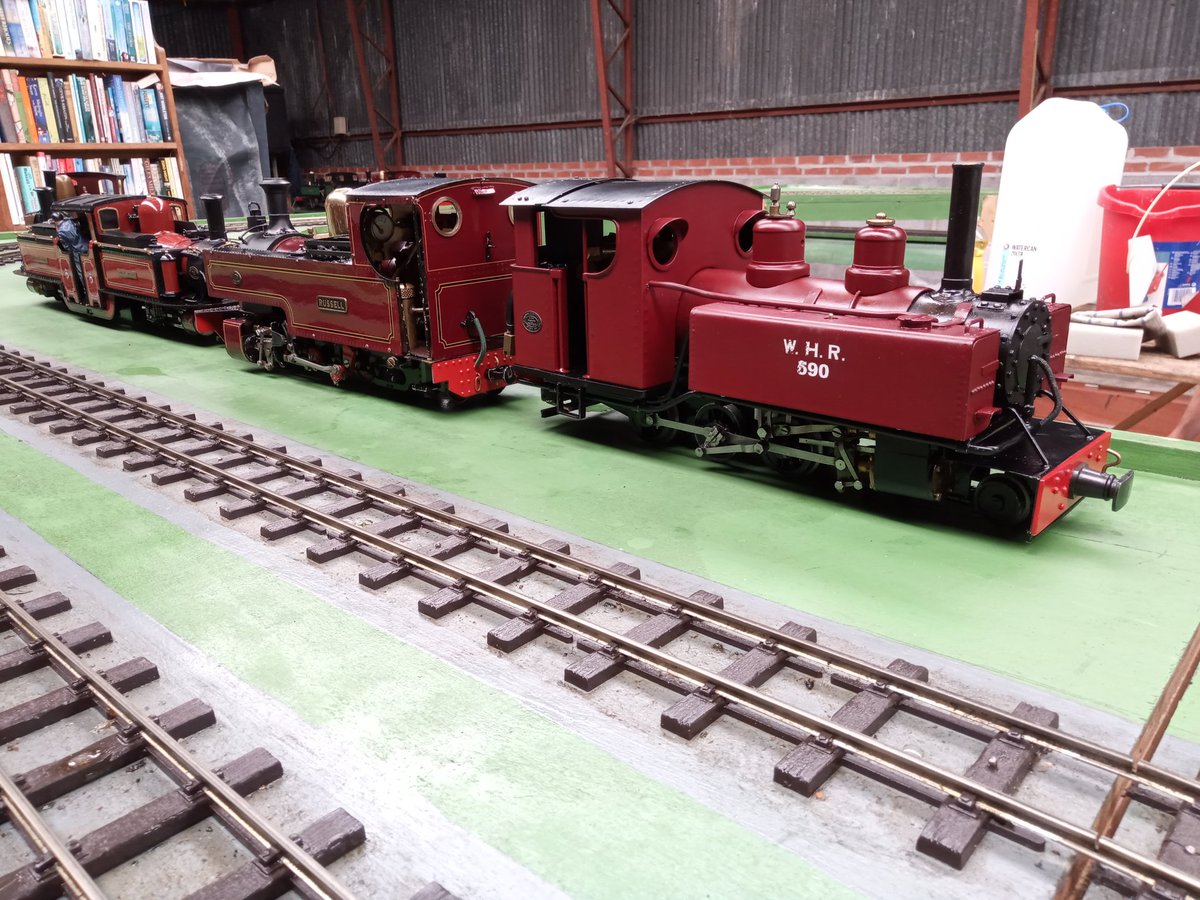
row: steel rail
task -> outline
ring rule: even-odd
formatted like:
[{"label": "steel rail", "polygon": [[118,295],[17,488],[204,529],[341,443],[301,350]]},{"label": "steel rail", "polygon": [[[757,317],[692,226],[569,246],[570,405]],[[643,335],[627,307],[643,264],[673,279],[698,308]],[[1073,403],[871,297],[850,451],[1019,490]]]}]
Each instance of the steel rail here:
[{"label": "steel rail", "polygon": [[[103,900],[106,896],[80,862],[48,825],[11,777],[0,768],[0,798],[14,825],[33,843],[38,845],[37,850],[51,857],[62,881],[66,895],[77,900]],[[40,859],[34,862],[35,867],[43,864]]]},{"label": "steel rail", "polygon": [[[1091,829],[1060,818],[971,779],[912,756],[828,718],[798,708],[720,674],[711,672],[623,634],[559,609],[550,604],[413,549],[347,521],[321,511],[210,464],[197,460],[87,413],[75,409],[75,416],[96,422],[98,428],[157,455],[179,458],[190,468],[235,487],[259,501],[293,513],[333,534],[344,535],[446,581],[457,589],[488,596],[523,613],[534,613],[546,622],[602,644],[611,651],[699,686],[711,686],[713,694],[814,735],[829,734],[834,745],[865,757],[890,770],[908,776],[1001,819],[1021,824],[1027,829],[1149,885],[1162,880],[1200,895],[1200,879],[1132,850]],[[45,398],[45,403],[68,411],[72,407],[53,398]]]},{"label": "steel rail", "polygon": [[[293,876],[318,896],[332,900],[354,900],[355,895],[321,864],[286,834],[256,813],[247,800],[230,787],[212,770],[196,761],[181,744],[153,719],[136,709],[130,701],[83,661],[79,655],[65,645],[7,594],[0,590],[3,614],[33,642],[40,643],[54,665],[82,681],[98,703],[136,728],[157,761],[175,770],[181,777],[181,784],[196,782],[211,804],[223,812],[265,849],[275,849],[280,855],[278,861],[289,869]],[[102,893],[87,896],[105,897]]]},{"label": "steel rail", "polygon": [[[786,632],[731,611],[709,605],[625,575],[594,567],[569,555],[403,497],[314,464],[303,461],[224,431],[38,362],[0,347],[0,357],[167,421],[349,491],[455,529],[581,577],[595,576],[602,585],[666,606],[679,608],[692,618],[733,631],[759,642],[769,641],[791,655],[827,666],[858,678],[880,683],[916,703],[939,709],[965,721],[1017,733],[1031,743],[1193,804],[1200,801],[1200,780],[1139,760],[1128,754],[890,670],[827,645],[798,641]],[[75,419],[87,415],[1,375],[0,382],[42,403],[50,403]],[[186,468],[197,468],[197,460],[171,453]],[[229,481],[225,469],[209,475],[218,481]],[[94,419],[101,430],[112,430],[114,425]],[[156,446],[150,451],[161,455],[165,448]]]}]

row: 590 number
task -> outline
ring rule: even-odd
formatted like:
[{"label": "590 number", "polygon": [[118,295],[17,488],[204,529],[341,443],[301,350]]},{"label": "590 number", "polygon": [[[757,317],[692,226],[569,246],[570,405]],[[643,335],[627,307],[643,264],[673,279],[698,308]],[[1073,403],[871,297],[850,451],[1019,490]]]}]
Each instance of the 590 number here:
[{"label": "590 number", "polygon": [[797,374],[803,376],[822,379],[828,379],[830,372],[830,366],[826,363],[817,363],[804,360],[800,360],[797,366]]}]

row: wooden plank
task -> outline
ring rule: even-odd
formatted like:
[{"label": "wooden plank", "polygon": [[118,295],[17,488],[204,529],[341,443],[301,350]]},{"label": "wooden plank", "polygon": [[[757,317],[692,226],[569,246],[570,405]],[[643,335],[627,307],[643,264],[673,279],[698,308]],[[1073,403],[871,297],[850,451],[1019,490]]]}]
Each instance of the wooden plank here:
[{"label": "wooden plank", "polygon": [[[91,693],[85,689],[77,691],[70,686],[65,686],[4,710],[0,712],[0,745],[16,739],[89,708],[94,702]],[[147,660],[139,657],[116,666],[100,674],[116,689],[123,693],[151,682],[159,678],[157,668]]]},{"label": "wooden plank", "polygon": [[[564,673],[565,682],[584,691],[591,691],[623,670],[626,664],[624,655],[601,649],[591,653],[568,666]],[[627,637],[656,648],[664,646],[689,631],[693,619],[682,612],[666,611],[636,625],[626,633]],[[708,604],[719,608],[723,606],[723,598],[708,591],[697,591],[689,598],[693,601]]]},{"label": "wooden plank", "polygon": [[[503,652],[510,652],[533,640],[544,631],[545,622],[533,612],[526,615],[518,616],[498,625],[489,631],[487,637],[488,645]],[[578,614],[592,607],[607,594],[606,586],[585,581],[571,586],[555,594],[547,603],[555,608],[573,614]]]},{"label": "wooden plank", "polygon": [[[42,668],[48,661],[48,656],[44,648],[31,645],[27,645],[0,656],[0,683]],[[62,633],[57,637],[66,647],[76,653],[81,653],[112,642],[111,632],[103,625],[94,622]]]},{"label": "wooden plank", "polygon": [[[962,868],[988,829],[990,814],[976,808],[971,798],[947,798],[927,823],[917,843],[918,850],[958,869]],[[990,788],[1011,794],[1030,771],[1038,755],[1038,747],[1013,734],[997,733],[966,772],[964,776]],[[1014,714],[1047,727],[1058,728],[1058,713],[1022,702],[1014,710]]]},{"label": "wooden plank", "polygon": [[[292,888],[292,871],[278,861],[269,865],[254,859],[232,872],[189,895],[188,900],[262,900],[282,896]],[[296,839],[299,845],[323,865],[328,865],[365,842],[365,830],[361,822],[339,807],[300,832]]]},{"label": "wooden plank", "polygon": [[[833,744],[826,735],[810,737],[798,745],[777,763],[774,770],[774,782],[810,797],[836,770],[845,755],[845,750]],[[832,721],[867,735],[874,735],[895,713],[903,697],[884,684],[865,685],[833,714]],[[912,679],[928,681],[928,669],[898,658],[888,665],[888,670]]]},{"label": "wooden plank", "polygon": [[[719,718],[726,705],[726,700],[704,686],[689,693],[662,713],[660,723],[665,730],[690,740]],[[743,653],[720,672],[721,676],[752,687],[759,687],[787,663],[788,654],[767,641]],[[779,629],[798,641],[815,641],[816,633],[814,629],[788,621]]]}]

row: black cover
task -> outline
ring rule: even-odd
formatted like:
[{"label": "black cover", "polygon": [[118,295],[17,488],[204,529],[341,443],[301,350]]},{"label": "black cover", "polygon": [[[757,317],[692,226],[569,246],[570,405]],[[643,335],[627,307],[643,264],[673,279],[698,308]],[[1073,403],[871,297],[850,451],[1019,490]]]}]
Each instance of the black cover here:
[{"label": "black cover", "polygon": [[259,183],[269,171],[266,132],[266,110],[262,85],[256,81],[217,87],[175,87],[175,94],[182,141],[194,195],[223,194],[226,215],[245,216],[250,202],[263,202]]}]

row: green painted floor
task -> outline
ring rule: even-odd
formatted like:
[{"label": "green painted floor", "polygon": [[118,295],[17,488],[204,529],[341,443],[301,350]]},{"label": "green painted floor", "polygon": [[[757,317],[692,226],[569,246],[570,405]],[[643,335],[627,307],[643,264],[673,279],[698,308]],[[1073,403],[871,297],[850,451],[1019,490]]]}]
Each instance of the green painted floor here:
[{"label": "green painted floor", "polygon": [[[636,443],[617,417],[593,417],[582,423],[539,418],[537,400],[529,393],[450,413],[289,376],[276,376],[238,366],[218,348],[75,319],[28,292],[12,272],[0,276],[0,343],[33,349],[401,475],[776,600],[780,603],[979,665],[1139,720],[1146,715],[1200,615],[1199,447],[1162,441],[1123,440],[1126,462],[1140,469],[1133,500],[1119,515],[1089,502],[1032,544],[1006,542],[887,498],[840,498],[830,490],[789,487],[763,474],[699,461],[684,450],[655,451]],[[1174,733],[1200,740],[1200,692],[1193,691],[1177,714]]]}]

